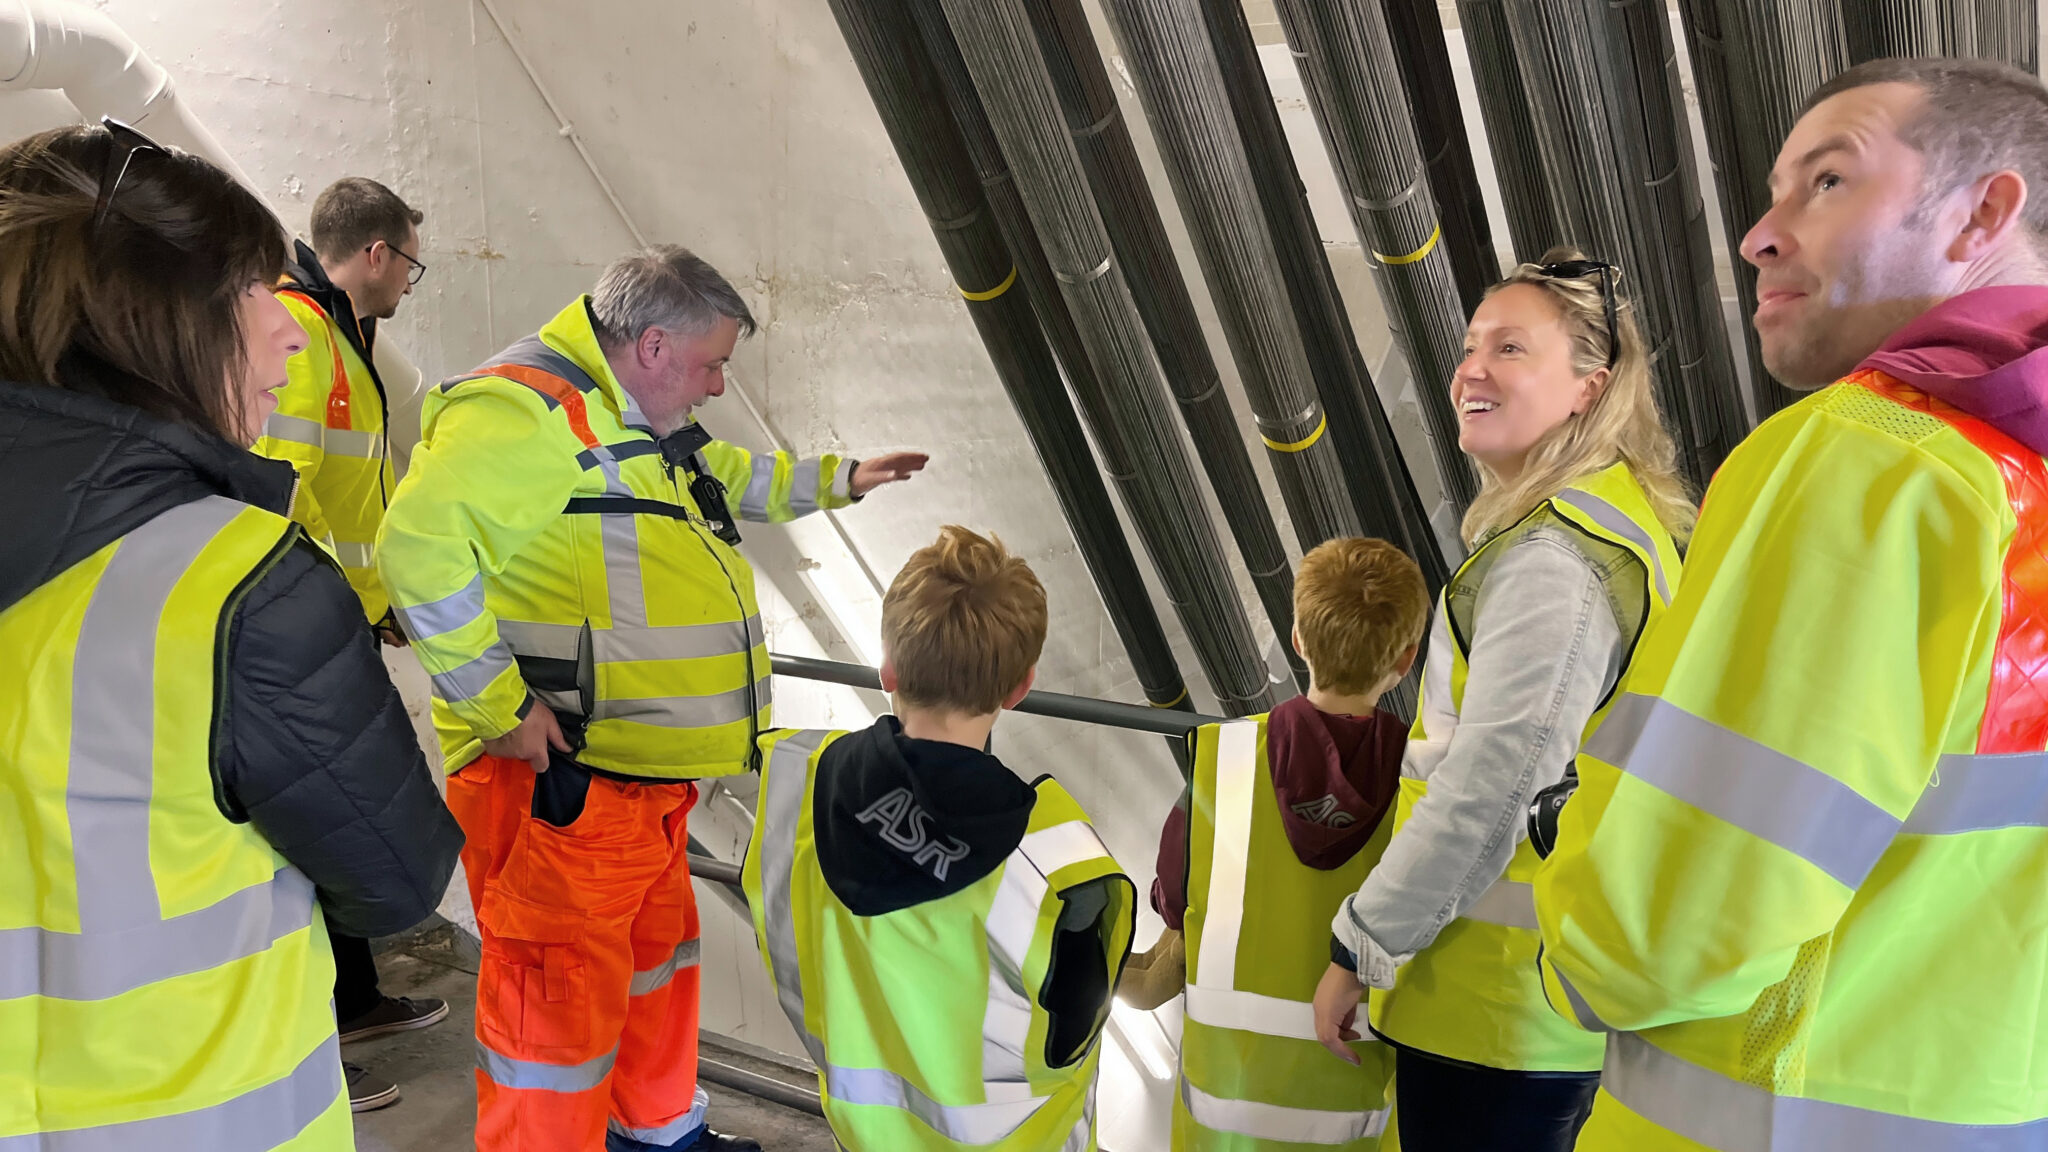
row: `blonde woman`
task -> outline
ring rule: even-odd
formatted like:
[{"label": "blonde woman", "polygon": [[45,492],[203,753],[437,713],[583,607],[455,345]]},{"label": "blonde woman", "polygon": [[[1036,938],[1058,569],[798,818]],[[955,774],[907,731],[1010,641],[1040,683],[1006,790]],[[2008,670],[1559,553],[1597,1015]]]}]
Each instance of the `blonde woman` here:
[{"label": "blonde woman", "polygon": [[1394,836],[1381,863],[1334,916],[1333,960],[1315,997],[1318,1038],[1346,1060],[1359,1002],[1372,985],[1371,1029],[1396,1048],[1396,1120],[1406,1152],[1570,1149],[1596,1089],[1603,1039],[1568,1024],[1544,1002],[1535,962],[1538,944],[1530,885],[1538,856],[1524,841],[1525,814],[1537,792],[1563,779],[1581,742],[1598,727],[1643,633],[1668,603],[1694,513],[1653,397],[1646,353],[1630,308],[1615,294],[1620,270],[1559,248],[1539,264],[1523,264],[1491,291],[1473,316],[1451,392],[1461,417],[1460,446],[1482,474],[1482,489],[1462,524],[1471,555],[1446,588],[1431,631],[1419,714],[1405,755]]}]

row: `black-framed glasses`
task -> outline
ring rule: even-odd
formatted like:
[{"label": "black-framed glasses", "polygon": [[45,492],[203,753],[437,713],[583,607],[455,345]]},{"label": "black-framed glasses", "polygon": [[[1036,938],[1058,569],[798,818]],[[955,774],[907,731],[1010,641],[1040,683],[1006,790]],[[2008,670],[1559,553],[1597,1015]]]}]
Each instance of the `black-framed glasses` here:
[{"label": "black-framed glasses", "polygon": [[387,241],[377,241],[365,248],[366,253],[373,251],[378,243],[383,243],[388,250],[405,260],[412,266],[408,272],[408,282],[410,286],[417,286],[423,278],[428,266],[416,258],[408,255]]},{"label": "black-framed glasses", "polygon": [[163,147],[133,127],[111,117],[103,117],[101,123],[111,138],[111,146],[106,166],[102,172],[91,225],[92,230],[96,235],[112,207],[113,201],[136,155],[142,152],[168,153]]},{"label": "black-framed glasses", "polygon": [[1619,347],[1615,282],[1621,272],[1617,266],[1599,260],[1581,259],[1537,266],[1537,271],[1550,279],[1579,279],[1591,276],[1597,271],[1600,275],[1607,334],[1609,338],[1609,351],[1606,366],[1611,369],[1618,359]]}]

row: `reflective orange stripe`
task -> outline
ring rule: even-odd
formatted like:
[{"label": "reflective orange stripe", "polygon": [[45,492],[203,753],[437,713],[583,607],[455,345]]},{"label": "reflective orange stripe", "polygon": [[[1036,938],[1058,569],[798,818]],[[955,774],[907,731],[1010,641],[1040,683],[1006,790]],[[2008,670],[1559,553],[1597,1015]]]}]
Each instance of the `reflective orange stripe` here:
[{"label": "reflective orange stripe", "polygon": [[1988,423],[1877,371],[1854,375],[1846,382],[1949,424],[1992,460],[2000,470],[2018,524],[2005,556],[2000,631],[1993,658],[1992,676],[1977,749],[1980,754],[2038,752],[2048,745],[2048,555],[2048,461]]},{"label": "reflective orange stripe", "polygon": [[479,369],[477,374],[498,376],[521,383],[558,401],[563,409],[571,429],[588,448],[598,447],[601,443],[589,426],[583,394],[572,384],[563,378],[533,367],[515,364],[500,364]]},{"label": "reflective orange stripe", "polygon": [[341,335],[335,322],[317,303],[304,293],[285,289],[277,294],[295,298],[321,316],[327,322],[332,360],[331,384],[325,411],[325,427],[338,430],[351,430],[351,388],[341,350]]}]

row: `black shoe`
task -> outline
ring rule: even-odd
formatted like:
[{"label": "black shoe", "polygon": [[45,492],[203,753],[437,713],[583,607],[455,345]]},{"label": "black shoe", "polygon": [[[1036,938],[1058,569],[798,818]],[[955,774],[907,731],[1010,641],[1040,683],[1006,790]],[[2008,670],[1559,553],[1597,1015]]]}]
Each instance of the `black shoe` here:
[{"label": "black shoe", "polygon": [[699,1129],[697,1141],[687,1146],[686,1152],[763,1152],[763,1147],[759,1142],[749,1137],[720,1134],[707,1127]]},{"label": "black shoe", "polygon": [[372,1010],[339,1025],[340,1043],[346,1043],[428,1027],[446,1018],[450,1012],[446,1001],[436,998],[384,998]]},{"label": "black shoe", "polygon": [[400,1098],[400,1090],[397,1084],[377,1076],[360,1066],[344,1063],[351,1111],[357,1113],[377,1110],[395,1104]]}]

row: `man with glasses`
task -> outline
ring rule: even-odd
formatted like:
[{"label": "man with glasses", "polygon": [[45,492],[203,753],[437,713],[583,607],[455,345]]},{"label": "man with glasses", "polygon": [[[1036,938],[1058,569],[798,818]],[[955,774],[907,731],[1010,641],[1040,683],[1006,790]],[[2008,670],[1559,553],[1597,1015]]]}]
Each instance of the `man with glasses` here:
[{"label": "man with glasses", "polygon": [[[404,645],[374,563],[373,545],[396,482],[387,445],[387,398],[373,361],[375,323],[391,317],[425,272],[417,227],[424,217],[389,189],[370,179],[351,177],[336,181],[316,199],[311,218],[312,246],[301,241],[278,294],[307,333],[307,347],[288,364],[288,381],[254,451],[293,464],[300,480],[292,516],[334,553],[378,635],[389,645]],[[443,1000],[384,997],[368,941],[339,933],[329,924],[336,966],[335,1006],[343,1043],[433,1025],[449,1013]],[[352,1109],[363,1112],[397,1102],[399,1087],[352,1065],[347,1068]]]}]

